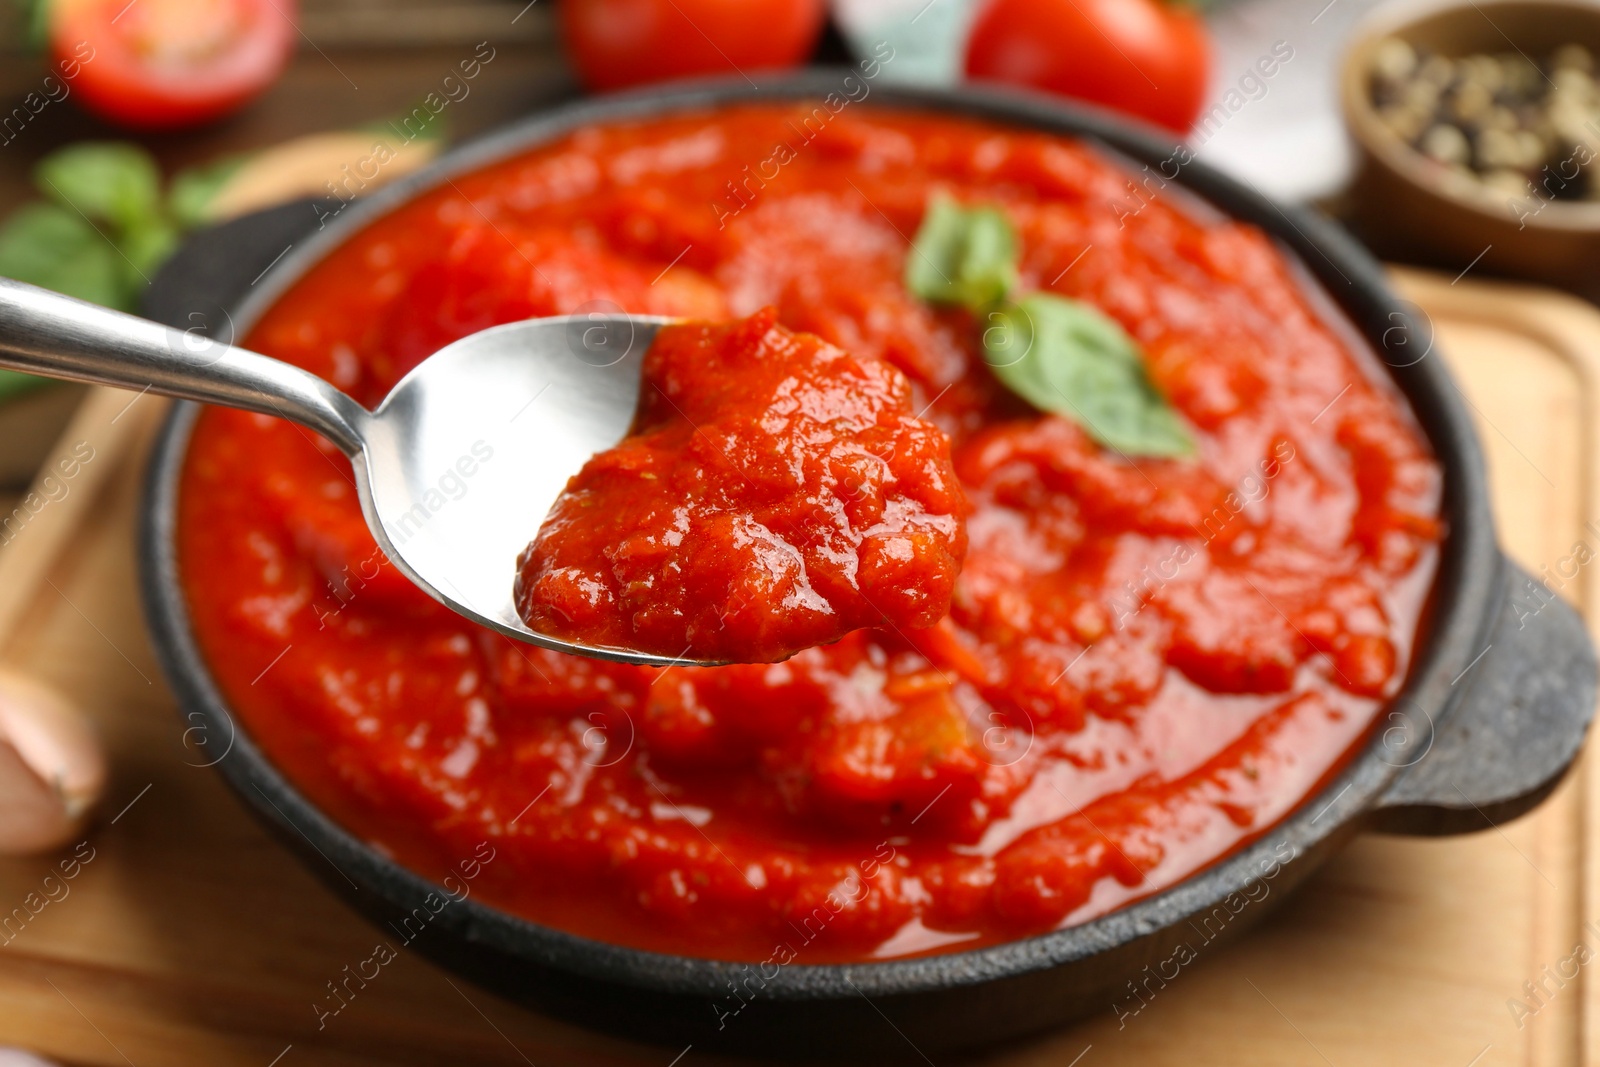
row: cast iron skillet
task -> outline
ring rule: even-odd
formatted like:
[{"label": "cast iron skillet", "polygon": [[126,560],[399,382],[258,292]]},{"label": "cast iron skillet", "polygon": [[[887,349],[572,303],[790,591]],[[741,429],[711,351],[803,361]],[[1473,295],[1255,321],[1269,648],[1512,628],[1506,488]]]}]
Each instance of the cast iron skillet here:
[{"label": "cast iron skillet", "polygon": [[[846,965],[805,965],[803,947],[788,965],[730,963],[649,953],[580,938],[497,911],[471,896],[440,911],[414,946],[445,966],[516,1000],[586,1025],[670,1045],[784,1055],[845,1052],[913,1058],[1028,1033],[1085,1013],[1126,1011],[1138,1006],[1129,980],[1171,970],[1175,957],[1207,955],[1215,941],[1236,935],[1361,829],[1436,835],[1484,828],[1528,811],[1552,790],[1576,755],[1594,708],[1597,666],[1578,616],[1503,557],[1496,544],[1478,441],[1423,318],[1391,293],[1377,264],[1337,229],[1312,214],[1278,206],[1200,164],[1189,163],[1175,180],[1222,211],[1273,233],[1382,357],[1445,465],[1448,526],[1431,622],[1407,685],[1371,740],[1323,789],[1260,839],[1177,886],[1087,924],[988,948],[918,959]],[[179,327],[243,332],[280,293],[357,228],[443,180],[531,147],[583,124],[735,102],[862,93],[842,72],[818,72],[756,88],[722,83],[576,103],[521,122],[328,219],[329,206],[292,205],[200,235],[158,279],[150,313]],[[169,416],[153,457],[143,514],[143,596],[160,658],[200,747],[248,805],[335,890],[388,931],[438,889],[353,837],[302,797],[235,723],[194,642],[177,571],[173,534],[179,474],[198,407],[184,403]],[[914,90],[871,85],[870,106],[927,109],[1086,138],[1156,170],[1175,146],[1124,121],[1035,97],[987,92]]]}]

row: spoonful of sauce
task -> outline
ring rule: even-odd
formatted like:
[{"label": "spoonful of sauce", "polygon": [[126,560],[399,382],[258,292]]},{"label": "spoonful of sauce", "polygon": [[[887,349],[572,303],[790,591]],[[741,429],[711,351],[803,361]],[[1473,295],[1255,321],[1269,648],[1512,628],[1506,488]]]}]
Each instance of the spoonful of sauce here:
[{"label": "spoonful of sauce", "polygon": [[305,369],[8,279],[0,279],[0,366],[40,375],[152,392],[287,418],[327,438],[350,458],[362,511],[380,550],[406,577],[444,606],[504,635],[559,652],[648,666],[775,660],[864,625],[927,626],[944,614],[965,544],[960,496],[943,433],[910,414],[911,389],[899,372],[777,327],[771,314],[743,323],[743,333],[685,333],[672,358],[640,371],[667,318],[625,315],[556,317],[498,325],[449,344],[418,365],[372,411]]}]

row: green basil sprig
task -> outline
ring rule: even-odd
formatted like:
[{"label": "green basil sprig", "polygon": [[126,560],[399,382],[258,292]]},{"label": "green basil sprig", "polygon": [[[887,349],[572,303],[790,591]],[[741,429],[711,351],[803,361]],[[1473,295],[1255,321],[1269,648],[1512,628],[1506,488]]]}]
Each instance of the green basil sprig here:
[{"label": "green basil sprig", "polygon": [[[44,200],[23,206],[0,226],[0,275],[34,284],[109,307],[133,311],[146,281],[177,245],[179,231],[162,204],[159,172],[151,156],[137,145],[115,142],[85,142],[63,148],[43,158],[34,171],[35,183]],[[13,371],[0,371],[0,400],[36,387],[47,381]]]},{"label": "green basil sprig", "polygon": [[1118,323],[1087,303],[1041,291],[1011,300],[1018,277],[1017,239],[1004,213],[992,206],[965,207],[942,195],[931,201],[906,262],[905,283],[913,294],[932,303],[961,306],[983,317],[985,361],[1002,384],[1037,408],[1072,419],[1101,445],[1128,455],[1175,457],[1194,455],[1196,445],[1181,418],[1151,381],[1138,345]]},{"label": "green basil sprig", "polygon": [[179,231],[162,201],[159,172],[151,155],[136,145],[114,142],[84,142],[61,149],[43,158],[35,170],[36,184],[46,200],[23,208],[0,229],[0,274],[114,308],[133,311],[146,281],[177,245]]}]

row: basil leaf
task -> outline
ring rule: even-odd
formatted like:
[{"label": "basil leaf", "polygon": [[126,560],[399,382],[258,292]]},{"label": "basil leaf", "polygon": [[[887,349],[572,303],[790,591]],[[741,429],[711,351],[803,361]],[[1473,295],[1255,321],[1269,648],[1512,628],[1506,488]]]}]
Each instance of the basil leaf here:
[{"label": "basil leaf", "polygon": [[40,202],[20,209],[0,230],[0,275],[29,283],[106,306],[131,310],[131,295],[124,279],[125,264],[115,248],[85,220],[70,209]]},{"label": "basil leaf", "polygon": [[992,311],[983,338],[985,360],[1001,383],[1039,409],[1071,417],[1099,443],[1129,456],[1186,456],[1195,453],[1194,443],[1180,417],[1151,382],[1136,344],[1120,325],[1088,304],[1046,293],[1036,293]]},{"label": "basil leaf", "polygon": [[930,302],[960,305],[976,312],[1003,299],[1017,282],[1017,241],[1008,219],[995,207],[965,207],[945,195],[931,200],[906,261],[904,282],[911,293]]},{"label": "basil leaf", "polygon": [[184,169],[172,177],[167,198],[167,207],[173,218],[184,228],[194,228],[213,222],[210,213],[211,205],[218,194],[250,158],[247,153],[226,158],[216,162]]},{"label": "basil leaf", "polygon": [[36,166],[35,175],[40,190],[68,208],[96,221],[109,222],[122,229],[134,228],[159,215],[160,199],[160,173],[149,153],[135,145],[118,142],[86,142],[64,148],[48,155]]},{"label": "basil leaf", "polygon": [[122,253],[118,261],[123,268],[128,290],[136,294],[153,278],[159,268],[177,247],[179,235],[175,227],[158,217],[128,229],[118,243]]}]

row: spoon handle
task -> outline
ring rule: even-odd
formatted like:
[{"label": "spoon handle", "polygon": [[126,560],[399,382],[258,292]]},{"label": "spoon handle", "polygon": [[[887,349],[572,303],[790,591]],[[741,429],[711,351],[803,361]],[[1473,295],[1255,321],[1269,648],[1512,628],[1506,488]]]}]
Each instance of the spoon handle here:
[{"label": "spoon handle", "polygon": [[370,414],[346,394],[307,371],[250,351],[214,341],[197,330],[180,331],[10,279],[0,278],[0,366],[52,378],[89,382],[207,402],[290,419],[329,438],[352,457],[363,448],[363,431]]}]

